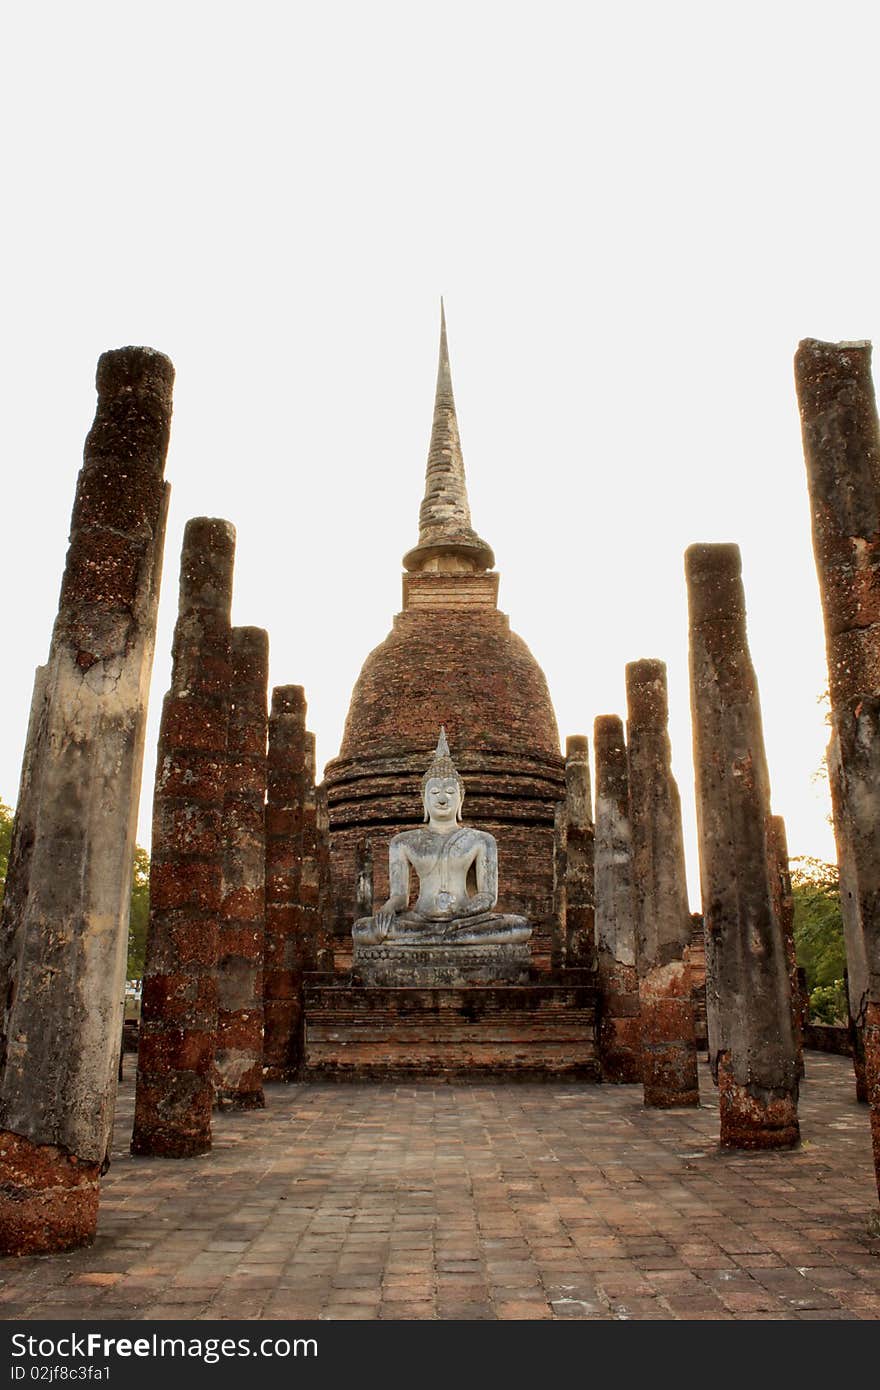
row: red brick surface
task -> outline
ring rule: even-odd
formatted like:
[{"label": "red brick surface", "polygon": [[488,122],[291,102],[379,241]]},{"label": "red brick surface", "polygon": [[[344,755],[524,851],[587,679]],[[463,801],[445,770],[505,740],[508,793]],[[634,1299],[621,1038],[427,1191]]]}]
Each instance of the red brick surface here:
[{"label": "red brick surface", "polygon": [[600,1079],[595,1034],[595,990],[592,984],[500,986],[456,988],[352,988],[317,975],[305,979],[305,1078],[380,1080],[425,1077],[440,1079]]},{"label": "red brick surface", "polygon": [[213,1152],[182,1165],[159,1165],[126,1153],[132,1102],[129,1060],[120,1096],[113,1164],[103,1181],[98,1237],[93,1247],[57,1257],[5,1260],[0,1271],[2,1318],[136,1319],[188,1318],[696,1320],[877,1320],[880,1310],[880,1241],[866,1234],[867,1217],[876,1207],[867,1112],[853,1100],[849,1059],[811,1053],[801,1101],[802,1147],[776,1153],[719,1151],[717,1094],[702,1063],[700,1108],[682,1112],[645,1109],[640,1087],[578,1084],[503,1086],[482,1085],[269,1086],[266,1111],[218,1115]]}]

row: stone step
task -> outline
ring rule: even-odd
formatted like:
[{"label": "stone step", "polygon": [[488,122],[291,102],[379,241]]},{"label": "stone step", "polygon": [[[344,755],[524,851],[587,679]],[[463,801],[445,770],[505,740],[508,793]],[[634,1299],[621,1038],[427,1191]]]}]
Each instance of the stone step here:
[{"label": "stone step", "polygon": [[308,975],[304,979],[305,1049],[303,1080],[399,1080],[407,1079],[466,1080],[600,1080],[596,1041],[596,990],[582,984],[541,984],[452,987],[360,987],[334,981],[332,976]]}]

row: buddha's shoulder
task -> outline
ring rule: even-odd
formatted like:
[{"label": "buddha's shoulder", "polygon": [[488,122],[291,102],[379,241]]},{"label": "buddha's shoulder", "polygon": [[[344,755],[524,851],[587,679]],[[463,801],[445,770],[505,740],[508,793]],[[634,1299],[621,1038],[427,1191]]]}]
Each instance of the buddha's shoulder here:
[{"label": "buddha's shoulder", "polygon": [[394,835],[389,842],[389,848],[410,848],[416,850],[423,850],[429,847],[437,837],[425,826],[400,832]]},{"label": "buddha's shoulder", "polygon": [[455,834],[455,840],[456,846],[465,849],[480,845],[489,848],[496,846],[496,841],[490,833],[472,826],[462,826]]}]

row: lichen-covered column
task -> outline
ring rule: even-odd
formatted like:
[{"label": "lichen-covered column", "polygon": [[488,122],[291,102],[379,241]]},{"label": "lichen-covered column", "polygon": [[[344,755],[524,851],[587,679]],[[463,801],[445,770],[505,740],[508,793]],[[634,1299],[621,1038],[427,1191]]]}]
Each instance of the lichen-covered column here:
[{"label": "lichen-covered column", "polygon": [[774,910],[780,925],[784,945],[789,981],[793,1031],[797,1064],[798,1077],[803,1078],[805,1071],[803,1051],[803,1008],[801,998],[794,932],[794,903],[791,880],[787,836],[784,818],[774,814],[770,817],[771,881],[774,891]]},{"label": "lichen-covered column", "polygon": [[690,621],[690,673],[702,899],[707,948],[707,1003],[710,1065],[719,1088],[721,1146],[750,1149],[788,1147],[798,1142],[798,1070],[788,964],[781,926],[775,910],[777,851],[770,819],[770,792],[756,679],[748,648],[739,548],[734,545],[693,545],[685,555]]},{"label": "lichen-covered column", "polygon": [[273,689],[268,733],[267,805],[266,812],[266,932],[264,978],[264,1078],[270,1081],[289,1081],[296,1078],[296,1051],[294,1036],[299,1021],[299,982],[297,966],[298,900],[301,872],[306,700],[302,686],[284,686]]},{"label": "lichen-covered column", "polygon": [[591,791],[587,737],[580,735],[567,737],[565,772],[566,789],[565,802],[566,833],[565,840],[565,966],[594,970],[596,968],[594,885],[594,828],[592,820]]},{"label": "lichen-covered column", "polygon": [[98,1215],[98,1177],[109,1153],[122,1023],[131,878],[168,495],[163,476],[170,426],[173,368],[167,357],[148,348],[129,347],[103,354],[97,367],[97,413],[87,441],[73,509],[69,548],[47,665],[37,671],[3,905],[0,954],[0,1252],[26,1254],[66,1249],[92,1240]]},{"label": "lichen-covered column", "polygon": [[319,905],[320,883],[317,807],[317,794],[315,782],[316,762],[315,735],[307,731],[304,738],[303,774],[302,785],[301,862],[297,899],[298,917],[297,935],[300,971],[317,969],[319,945]]},{"label": "lichen-covered column", "polygon": [[854,903],[849,928],[860,933],[867,971],[867,998],[864,1011],[863,1042],[877,1181],[880,1190],[880,837],[876,831],[880,820],[880,436],[871,371],[871,348],[868,342],[823,343],[809,338],[800,343],[794,363],[812,516],[813,542],[824,614],[833,732],[839,761],[834,809],[838,854],[846,865]]},{"label": "lichen-covered column", "polygon": [[868,1092],[865,1064],[865,1025],[869,1000],[869,974],[859,895],[852,854],[845,839],[844,782],[836,735],[832,735],[827,751],[827,763],[838,856],[839,892],[847,965],[846,976],[849,1034],[852,1046],[856,1100],[867,1104]]},{"label": "lichen-covered column", "polygon": [[215,1085],[220,1108],[254,1109],[265,1106],[262,1082],[263,1044],[263,962],[265,939],[265,809],[267,745],[268,634],[252,626],[232,629],[229,736],[223,821],[224,852],[223,885],[218,944],[218,1005]]},{"label": "lichen-covered column", "polygon": [[679,792],[671,768],[665,663],[657,660],[642,660],[626,665],[628,724],[626,733],[633,874],[636,905],[637,945],[644,1103],[652,1107],[681,1107],[700,1104],[693,1013],[687,957],[691,926],[687,893]]},{"label": "lichen-covered column", "polygon": [[181,1158],[204,1153],[211,1148],[211,1114],[214,1098],[213,1075],[216,1040],[218,931],[223,879],[223,823],[230,687],[230,625],[235,533],[229,521],[198,517],[187,522],[182,546],[178,617],[174,635],[171,684],[163,705],[154,789],[149,923],[142,1001],[132,1152],[139,1155]]},{"label": "lichen-covered column", "polygon": [[595,908],[598,982],[601,1002],[599,1044],[603,1080],[618,1083],[634,1083],[641,1080],[640,1010],[636,954],[636,915],[633,883],[626,745],[622,721],[617,715],[599,716],[594,723],[594,749],[596,768],[595,875]]}]

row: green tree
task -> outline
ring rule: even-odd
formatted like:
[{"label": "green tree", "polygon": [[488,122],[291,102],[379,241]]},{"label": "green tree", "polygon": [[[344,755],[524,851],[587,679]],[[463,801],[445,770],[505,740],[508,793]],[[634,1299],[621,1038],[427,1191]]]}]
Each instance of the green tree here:
[{"label": "green tree", "polygon": [[791,861],[791,875],[794,906],[794,933],[798,964],[804,968],[810,1000],[811,1015],[823,1023],[846,1022],[847,1014],[844,986],[844,972],[846,964],[837,866],[809,856],[799,856]]},{"label": "green tree", "polygon": [[0,799],[0,903],[2,903],[8,866],[14,816],[12,810]]},{"label": "green tree", "polygon": [[149,912],[149,892],[150,860],[148,852],[140,846],[136,846],[134,858],[128,943],[127,979],[139,979],[143,977]]}]

